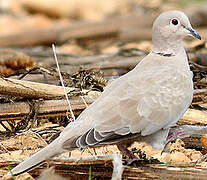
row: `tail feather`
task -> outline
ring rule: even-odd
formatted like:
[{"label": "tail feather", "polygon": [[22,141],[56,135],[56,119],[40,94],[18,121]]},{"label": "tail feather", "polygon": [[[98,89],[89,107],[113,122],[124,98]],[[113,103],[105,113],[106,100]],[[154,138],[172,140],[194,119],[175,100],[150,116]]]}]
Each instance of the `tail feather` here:
[{"label": "tail feather", "polygon": [[13,169],[11,170],[10,174],[15,175],[17,175],[27,171],[38,165],[47,159],[59,154],[63,153],[64,151],[61,146],[58,142],[58,139],[60,138],[58,138],[55,140],[50,144],[36,153],[31,156],[26,160],[18,165]]}]

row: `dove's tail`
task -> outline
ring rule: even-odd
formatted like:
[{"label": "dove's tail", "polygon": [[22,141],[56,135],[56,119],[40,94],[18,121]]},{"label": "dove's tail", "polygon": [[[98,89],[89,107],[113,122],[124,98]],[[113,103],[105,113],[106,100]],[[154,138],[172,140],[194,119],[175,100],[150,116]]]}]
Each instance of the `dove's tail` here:
[{"label": "dove's tail", "polygon": [[62,149],[60,144],[58,140],[60,139],[58,138],[55,140],[50,144],[38,152],[29,157],[28,159],[18,165],[8,173],[12,175],[17,175],[27,171],[38,165],[44,161],[45,160],[59,154],[64,152],[64,150]]}]

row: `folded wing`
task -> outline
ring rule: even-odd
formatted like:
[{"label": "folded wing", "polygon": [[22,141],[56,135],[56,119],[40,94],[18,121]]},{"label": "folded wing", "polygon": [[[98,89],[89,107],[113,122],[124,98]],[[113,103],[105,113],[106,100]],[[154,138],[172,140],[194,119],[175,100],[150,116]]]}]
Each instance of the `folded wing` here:
[{"label": "folded wing", "polygon": [[[121,140],[125,137],[136,135],[138,134],[144,136],[152,134],[161,129],[167,127],[171,124],[175,123],[185,111],[188,107],[192,99],[192,83],[190,80],[189,75],[178,70],[172,69],[167,66],[158,67],[155,66],[151,69],[142,71],[142,74],[137,73],[137,68],[116,80],[115,80],[108,85],[102,95],[88,108],[82,113],[76,121],[84,126],[82,135],[75,138],[75,146],[78,147],[94,146],[106,142],[110,143],[113,141],[117,141]],[[189,87],[189,92],[184,91],[188,85]],[[63,146],[67,147],[69,142],[65,142]]]}]

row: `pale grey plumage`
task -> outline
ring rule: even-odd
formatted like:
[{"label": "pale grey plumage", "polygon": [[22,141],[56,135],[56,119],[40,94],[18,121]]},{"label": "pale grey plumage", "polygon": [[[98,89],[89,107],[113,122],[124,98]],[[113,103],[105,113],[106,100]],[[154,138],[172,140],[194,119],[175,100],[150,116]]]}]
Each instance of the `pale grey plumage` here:
[{"label": "pale grey plumage", "polygon": [[[17,174],[29,169],[39,163],[50,157],[75,148],[84,148],[84,147],[123,142],[135,139],[139,141],[145,141],[158,149],[162,149],[168,133],[169,127],[175,124],[183,114],[191,103],[193,95],[193,90],[192,73],[189,68],[187,56],[182,43],[182,39],[186,36],[190,34],[199,38],[199,36],[192,28],[186,15],[179,11],[168,11],[160,15],[155,21],[153,27],[153,34],[152,38],[153,44],[153,49],[133,70],[121,77],[111,82],[105,89],[101,96],[91,105],[84,111],[80,115],[76,120],[68,125],[63,131],[58,138],[45,148],[35,154],[12,170],[12,174]],[[173,19],[177,19],[178,23],[172,22]]]}]

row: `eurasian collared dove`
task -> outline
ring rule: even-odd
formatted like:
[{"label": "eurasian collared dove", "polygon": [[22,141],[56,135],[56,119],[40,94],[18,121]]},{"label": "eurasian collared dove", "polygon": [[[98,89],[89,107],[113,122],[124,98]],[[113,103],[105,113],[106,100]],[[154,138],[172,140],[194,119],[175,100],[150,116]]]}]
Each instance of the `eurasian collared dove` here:
[{"label": "eurasian collared dove", "polygon": [[49,158],[64,152],[72,150],[76,148],[83,148],[93,146],[98,146],[108,144],[116,144],[121,151],[129,156],[132,160],[134,156],[127,148],[133,141],[144,141],[156,148],[161,149],[164,147],[165,143],[170,127],[175,124],[188,108],[191,103],[193,96],[193,88],[192,73],[190,70],[187,57],[181,40],[186,36],[190,35],[195,37],[201,39],[200,35],[192,28],[188,18],[183,12],[177,11],[169,11],[161,14],[153,23],[152,36],[153,47],[151,52],[132,70],[126,74],[108,84],[100,97],[96,101],[83,111],[75,121],[70,123],[62,132],[59,137],[50,144],[24,161],[10,171],[14,175],[24,172],[28,170]]}]

